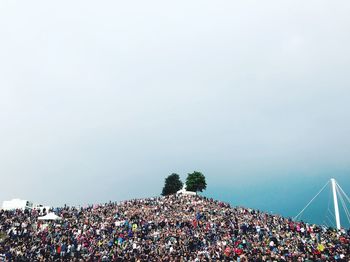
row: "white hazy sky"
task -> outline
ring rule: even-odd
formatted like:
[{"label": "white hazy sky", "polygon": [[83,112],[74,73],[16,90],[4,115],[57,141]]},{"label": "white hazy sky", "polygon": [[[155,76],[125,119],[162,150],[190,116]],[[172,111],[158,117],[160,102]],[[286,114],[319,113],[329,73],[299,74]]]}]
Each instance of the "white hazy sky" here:
[{"label": "white hazy sky", "polygon": [[165,176],[176,171],[183,177],[194,170],[202,171],[207,177],[209,186],[215,188],[239,181],[261,181],[267,177],[289,178],[294,175],[315,176],[324,171],[346,173],[350,168],[350,1],[94,1],[11,1],[1,0],[0,5],[0,201],[17,197],[52,204],[78,204],[156,195],[160,193]]}]

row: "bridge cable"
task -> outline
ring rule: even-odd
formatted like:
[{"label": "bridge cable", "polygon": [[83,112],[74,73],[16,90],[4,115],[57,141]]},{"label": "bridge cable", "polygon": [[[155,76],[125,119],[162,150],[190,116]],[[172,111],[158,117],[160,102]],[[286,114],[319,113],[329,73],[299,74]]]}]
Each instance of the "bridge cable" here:
[{"label": "bridge cable", "polygon": [[350,199],[339,184],[337,183],[336,183],[339,188],[349,203],[350,203]]},{"label": "bridge cable", "polygon": [[313,201],[324,189],[329,183],[331,181],[329,180],[321,189],[309,202],[293,219],[294,220],[296,220],[305,210]]},{"label": "bridge cable", "polygon": [[338,188],[337,186],[336,188],[336,192],[337,190],[340,200],[340,201],[344,210],[349,223],[350,223],[350,214],[345,202],[343,197],[339,189]]}]

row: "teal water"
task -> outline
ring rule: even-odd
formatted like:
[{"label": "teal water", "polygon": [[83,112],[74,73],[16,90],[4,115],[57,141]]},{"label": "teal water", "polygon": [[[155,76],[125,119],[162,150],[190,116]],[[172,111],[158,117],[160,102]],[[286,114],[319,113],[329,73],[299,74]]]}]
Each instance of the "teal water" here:
[{"label": "teal water", "polygon": [[[260,179],[256,181],[240,181],[238,180],[233,183],[229,183],[226,185],[215,185],[209,186],[204,195],[228,202],[235,206],[242,206],[261,210],[269,213],[278,214],[288,217],[295,217],[320,190],[331,177],[302,177],[294,178],[275,179],[271,178],[266,180]],[[335,227],[334,209],[330,183],[303,213],[300,219],[309,223],[322,224],[329,226]],[[344,176],[335,177],[338,183],[349,196],[350,194],[350,179]],[[342,207],[340,199],[338,197],[341,219],[341,225],[346,228],[350,228],[350,224],[346,217],[345,213]],[[350,205],[348,202],[347,207],[350,211]]]}]

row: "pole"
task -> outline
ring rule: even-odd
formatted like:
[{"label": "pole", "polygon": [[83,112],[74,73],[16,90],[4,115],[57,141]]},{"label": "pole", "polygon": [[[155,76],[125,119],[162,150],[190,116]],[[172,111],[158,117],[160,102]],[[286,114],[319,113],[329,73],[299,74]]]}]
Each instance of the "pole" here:
[{"label": "pole", "polygon": [[341,229],[340,220],[339,210],[337,197],[336,186],[336,182],[334,178],[331,179],[331,180],[333,196],[334,205],[334,209],[336,222],[336,226],[339,231]]}]

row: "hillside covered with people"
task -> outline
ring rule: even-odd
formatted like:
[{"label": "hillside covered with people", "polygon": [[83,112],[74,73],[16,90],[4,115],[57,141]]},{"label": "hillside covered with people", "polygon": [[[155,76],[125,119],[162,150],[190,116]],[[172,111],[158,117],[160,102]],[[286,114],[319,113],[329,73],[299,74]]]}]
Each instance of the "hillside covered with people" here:
[{"label": "hillside covered with people", "polygon": [[78,208],[68,206],[52,210],[60,219],[47,221],[38,219],[42,214],[35,210],[0,211],[0,230],[1,234],[0,253],[0,261],[170,261],[310,261],[350,261],[350,234],[344,229],[338,231],[333,229],[305,223],[243,207],[233,207],[226,203],[195,195],[173,195],[160,197],[130,200],[116,203],[109,203]]}]

